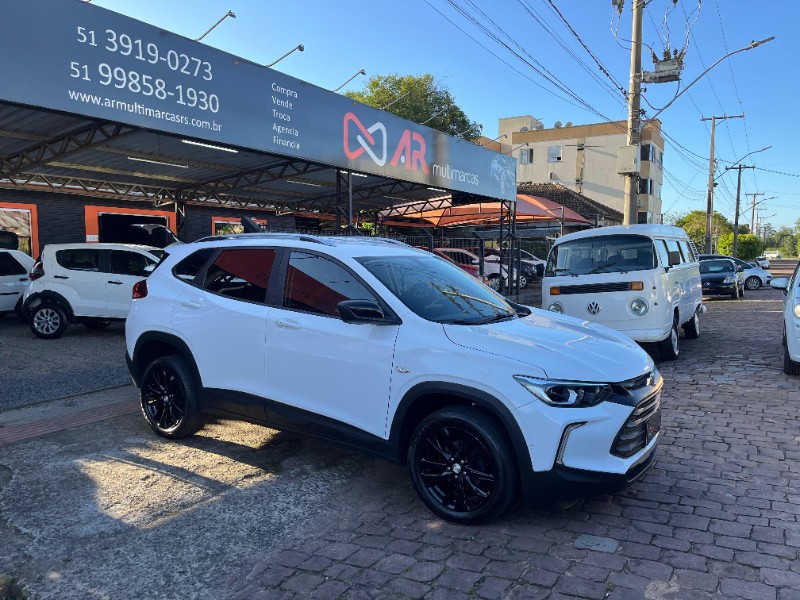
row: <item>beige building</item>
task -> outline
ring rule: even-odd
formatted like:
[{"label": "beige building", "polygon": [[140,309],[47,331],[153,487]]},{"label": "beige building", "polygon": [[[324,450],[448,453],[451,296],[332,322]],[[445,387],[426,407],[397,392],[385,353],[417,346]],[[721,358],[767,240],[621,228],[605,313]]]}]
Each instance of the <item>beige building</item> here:
[{"label": "beige building", "polygon": [[[624,177],[617,173],[617,150],[626,145],[626,121],[573,126],[569,121],[563,126],[559,121],[554,128],[546,129],[538,119],[528,116],[499,118],[499,151],[512,155],[517,161],[517,184],[554,182],[622,213],[624,207]],[[644,127],[640,149],[638,207],[639,223],[660,223],[662,214],[663,159],[664,141],[660,131],[660,122],[656,120]]]}]

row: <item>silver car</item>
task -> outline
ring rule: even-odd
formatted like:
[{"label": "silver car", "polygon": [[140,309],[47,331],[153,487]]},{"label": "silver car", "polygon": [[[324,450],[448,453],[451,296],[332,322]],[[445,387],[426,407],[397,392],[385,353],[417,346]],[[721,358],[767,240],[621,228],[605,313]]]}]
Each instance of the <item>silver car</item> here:
[{"label": "silver car", "polygon": [[742,274],[744,281],[745,288],[748,290],[756,290],[769,285],[773,278],[771,274],[763,268],[755,266],[752,263],[728,256],[715,254],[700,254],[700,260],[727,258],[731,259],[738,266],[742,266],[744,270]]}]

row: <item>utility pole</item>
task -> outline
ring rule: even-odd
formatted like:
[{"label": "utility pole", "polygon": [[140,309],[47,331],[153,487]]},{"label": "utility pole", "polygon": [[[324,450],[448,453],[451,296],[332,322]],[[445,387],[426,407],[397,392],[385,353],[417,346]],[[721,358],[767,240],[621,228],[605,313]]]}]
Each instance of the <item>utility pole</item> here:
[{"label": "utility pole", "polygon": [[755,227],[756,207],[757,203],[756,202],[756,196],[765,195],[765,193],[749,193],[745,195],[753,196],[751,204],[752,209],[751,216],[750,233],[753,234],[755,233]]},{"label": "utility pole", "polygon": [[733,116],[714,116],[707,118],[701,116],[701,121],[712,121],[711,135],[708,184],[707,199],[706,220],[705,245],[704,253],[708,254],[712,254],[712,234],[711,229],[713,209],[714,176],[715,168],[715,158],[714,154],[715,148],[715,129],[717,120],[725,120],[731,118],[744,118],[744,114]]},{"label": "utility pole", "polygon": [[742,170],[748,168],[753,169],[755,166],[738,165],[733,167],[726,167],[726,171],[735,169],[738,170],[737,190],[736,197],[735,213],[733,239],[733,257],[738,259],[738,236],[740,204]]},{"label": "utility pole", "polygon": [[[628,100],[627,144],[638,148],[640,141],[640,132],[641,78],[642,28],[645,0],[633,0],[632,10],[633,14],[631,58],[630,65],[630,76]],[[638,172],[625,174],[625,186],[623,220],[623,224],[636,224],[638,220],[637,200],[638,196],[638,176]]]}]

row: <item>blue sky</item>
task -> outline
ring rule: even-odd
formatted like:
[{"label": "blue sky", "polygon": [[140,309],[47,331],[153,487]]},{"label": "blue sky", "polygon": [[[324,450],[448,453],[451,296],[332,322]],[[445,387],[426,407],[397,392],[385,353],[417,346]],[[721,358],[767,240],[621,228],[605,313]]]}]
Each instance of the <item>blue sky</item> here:
[{"label": "blue sky", "polygon": [[[484,125],[484,136],[496,137],[498,117],[532,114],[550,128],[557,121],[585,124],[628,118],[619,84],[627,90],[630,59],[631,0],[625,0],[621,17],[607,0],[348,0],[286,0],[279,2],[256,0],[96,0],[92,3],[192,38],[198,37],[229,9],[238,16],[224,21],[202,42],[260,63],[269,63],[302,42],[306,52],[295,52],[273,68],[328,89],[337,87],[363,67],[368,75],[431,73],[449,89],[468,117]],[[792,226],[800,217],[800,159],[793,108],[798,96],[796,27],[800,17],[800,1],[778,0],[761,4],[741,0],[649,0],[644,18],[644,42],[661,55],[667,40],[671,48],[686,49],[683,83],[648,84],[643,105],[651,116],[718,59],[755,41],[775,36],[774,41],[721,62],[660,115],[666,133],[664,211],[675,213],[705,209],[711,124],[700,117],[746,114],[745,118],[718,122],[716,133],[717,181],[715,208],[733,222],[736,190],[736,171],[723,171],[749,153],[771,145],[770,149],[750,156],[742,162],[759,168],[743,170],[741,221],[749,223],[750,212],[745,205],[756,195],[763,223]],[[524,56],[529,64],[523,63],[462,14],[467,13]],[[554,5],[611,77],[604,76],[591,56],[554,10]],[[341,91],[361,89],[367,79],[359,76]],[[645,48],[642,67],[653,70],[649,49]],[[533,67],[561,83],[562,89],[538,74]],[[572,52],[585,63],[585,68],[570,56]]]}]

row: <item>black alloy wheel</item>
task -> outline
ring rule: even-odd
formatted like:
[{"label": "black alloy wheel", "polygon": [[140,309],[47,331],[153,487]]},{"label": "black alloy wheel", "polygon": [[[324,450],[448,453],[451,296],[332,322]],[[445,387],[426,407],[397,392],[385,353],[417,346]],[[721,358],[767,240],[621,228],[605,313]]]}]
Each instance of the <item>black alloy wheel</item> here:
[{"label": "black alloy wheel", "polygon": [[508,509],[517,498],[518,478],[515,458],[506,434],[494,419],[478,410],[461,407],[450,407],[436,412],[424,419],[413,435],[408,455],[408,460],[412,481],[417,492],[428,507],[440,517],[462,524],[470,524],[488,521],[498,517]]},{"label": "black alloy wheel", "polygon": [[157,359],[148,366],[142,378],[141,391],[141,408],[144,416],[151,428],[158,434],[166,438],[177,439],[193,435],[204,425],[205,418],[198,408],[196,388],[186,360],[178,356],[166,356]]}]

